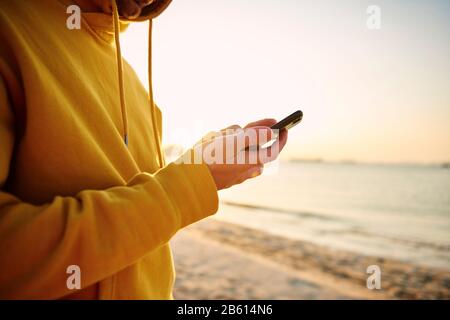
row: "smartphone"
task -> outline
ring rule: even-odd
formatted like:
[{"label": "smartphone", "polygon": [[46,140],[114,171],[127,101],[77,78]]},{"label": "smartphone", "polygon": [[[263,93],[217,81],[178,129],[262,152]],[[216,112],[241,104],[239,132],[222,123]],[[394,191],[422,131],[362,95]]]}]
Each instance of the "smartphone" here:
[{"label": "smartphone", "polygon": [[301,122],[301,121],[303,117],[303,112],[300,110],[298,110],[293,113],[287,117],[277,123],[271,127],[271,129],[278,130],[286,129],[287,130],[292,128]]},{"label": "smartphone", "polygon": [[[303,117],[303,112],[300,110],[298,110],[293,113],[277,123],[275,125],[271,126],[271,129],[280,131],[284,129],[288,130],[300,123]],[[274,143],[275,139],[272,139],[272,140],[266,143],[261,146],[254,146],[243,149],[247,151],[252,150],[257,150],[260,148],[268,148]]]}]

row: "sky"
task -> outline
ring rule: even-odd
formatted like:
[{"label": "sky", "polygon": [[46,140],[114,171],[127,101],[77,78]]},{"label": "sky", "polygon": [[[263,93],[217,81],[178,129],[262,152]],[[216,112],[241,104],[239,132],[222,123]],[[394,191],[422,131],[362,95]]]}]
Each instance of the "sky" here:
[{"label": "sky", "polygon": [[[235,124],[244,125],[249,122],[267,117],[281,119],[299,108],[305,113],[302,123],[290,131],[288,144],[283,152],[283,158],[318,158],[334,161],[350,160],[368,162],[392,162],[423,163],[450,162],[450,1],[426,0],[370,0],[319,0],[313,1],[283,0],[174,0],[167,10],[154,21],[153,50],[153,81],[155,100],[163,112],[163,144],[179,144],[188,147],[209,131],[216,130]],[[135,69],[143,84],[147,87],[147,23],[133,23],[121,38],[125,58]],[[380,29],[372,30],[367,27],[368,5],[377,5],[381,11]]]}]

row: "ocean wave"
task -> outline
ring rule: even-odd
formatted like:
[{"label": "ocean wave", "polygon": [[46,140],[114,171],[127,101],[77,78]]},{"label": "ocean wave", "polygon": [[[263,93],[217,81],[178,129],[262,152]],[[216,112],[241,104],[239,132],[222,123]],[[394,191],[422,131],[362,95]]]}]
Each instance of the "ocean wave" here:
[{"label": "ocean wave", "polygon": [[[424,248],[433,249],[439,251],[450,252],[450,245],[446,244],[441,244],[423,240],[402,238],[383,234],[376,233],[365,230],[362,227],[350,226],[348,228],[337,230],[321,230],[320,234],[332,234],[336,235],[340,234],[345,235],[353,235],[362,237],[382,240],[403,245],[417,249]],[[272,212],[277,212],[296,216],[305,219],[314,219],[326,221],[340,222],[344,224],[349,224],[348,220],[336,217],[331,217],[323,214],[310,212],[305,212],[289,209],[243,203],[224,200],[220,203],[230,206],[253,210]]]},{"label": "ocean wave", "polygon": [[243,208],[253,210],[258,210],[272,212],[277,212],[284,213],[297,216],[304,218],[309,218],[322,220],[335,221],[343,221],[342,219],[328,216],[327,215],[309,212],[302,212],[294,210],[281,208],[277,208],[268,206],[248,204],[246,203],[241,203],[230,201],[223,200],[220,202],[226,205]]}]

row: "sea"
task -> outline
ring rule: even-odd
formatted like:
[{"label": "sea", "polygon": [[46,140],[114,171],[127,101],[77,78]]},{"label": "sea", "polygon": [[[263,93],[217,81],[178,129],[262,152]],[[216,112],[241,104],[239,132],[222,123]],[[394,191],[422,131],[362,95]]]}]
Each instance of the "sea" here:
[{"label": "sea", "polygon": [[435,267],[450,271],[450,169],[436,165],[403,165],[311,162],[278,162],[267,170],[267,174],[234,187],[220,192],[221,203],[217,219],[264,231],[268,233],[293,239],[302,240],[359,254],[394,259],[419,265]]}]

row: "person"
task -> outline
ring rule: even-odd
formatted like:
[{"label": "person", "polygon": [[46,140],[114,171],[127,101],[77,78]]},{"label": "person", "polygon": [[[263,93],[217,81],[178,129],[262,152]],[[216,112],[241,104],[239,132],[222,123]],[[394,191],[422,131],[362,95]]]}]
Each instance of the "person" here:
[{"label": "person", "polygon": [[[218,191],[261,174],[264,162],[242,164],[210,163],[166,163],[161,148],[161,112],[153,100],[150,60],[149,65],[149,91],[145,90],[132,69],[121,57],[119,33],[132,21],[148,21],[150,31],[149,56],[151,60],[151,36],[152,22],[169,4],[170,0],[47,0],[40,1],[25,0],[21,1],[0,1],[0,287],[0,299],[171,299],[175,275],[169,241],[178,230],[214,214],[218,208]],[[68,8],[76,4],[81,10],[81,29],[67,28]],[[276,122],[272,118],[249,123],[244,129],[271,132],[269,127]],[[282,131],[278,138],[278,152],[273,154],[272,161],[287,142],[287,133]],[[71,270],[77,270],[78,280],[70,285]]]}]

